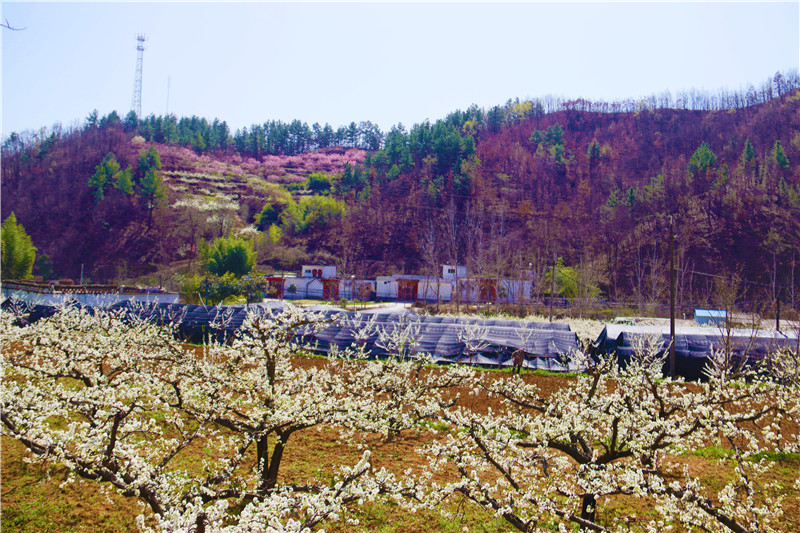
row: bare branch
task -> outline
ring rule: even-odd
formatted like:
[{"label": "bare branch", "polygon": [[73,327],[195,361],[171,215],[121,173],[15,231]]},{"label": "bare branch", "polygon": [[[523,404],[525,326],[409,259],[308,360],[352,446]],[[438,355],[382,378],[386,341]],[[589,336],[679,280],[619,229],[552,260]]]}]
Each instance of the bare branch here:
[{"label": "bare branch", "polygon": [[26,27],[19,28],[11,26],[7,18],[5,21],[1,23],[0,22],[0,27],[3,27],[13,31],[21,31],[26,29]]}]

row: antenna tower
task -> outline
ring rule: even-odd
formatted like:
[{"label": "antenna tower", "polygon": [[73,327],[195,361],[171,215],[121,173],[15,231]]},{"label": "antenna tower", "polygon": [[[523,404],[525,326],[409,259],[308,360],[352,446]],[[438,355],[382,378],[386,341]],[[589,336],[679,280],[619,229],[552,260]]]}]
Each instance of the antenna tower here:
[{"label": "antenna tower", "polygon": [[133,94],[131,110],[136,113],[137,117],[141,118],[141,103],[142,81],[143,59],[144,43],[146,39],[145,35],[139,34],[137,37],[137,61],[135,77]]}]

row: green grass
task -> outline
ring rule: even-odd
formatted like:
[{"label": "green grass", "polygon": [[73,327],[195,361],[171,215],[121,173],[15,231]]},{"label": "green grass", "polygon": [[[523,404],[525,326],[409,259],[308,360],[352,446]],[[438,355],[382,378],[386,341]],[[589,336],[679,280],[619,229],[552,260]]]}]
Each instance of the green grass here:
[{"label": "green grass", "polygon": [[732,458],[734,454],[732,450],[716,446],[711,446],[707,447],[694,450],[691,454],[706,459],[725,459]]},{"label": "green grass", "polygon": [[[539,377],[570,378],[578,377],[584,375],[584,374],[576,372],[560,372],[541,369],[535,369],[533,370],[522,370],[521,375],[525,375],[532,374]],[[490,366],[474,365],[475,368],[485,372],[504,373],[510,373],[513,371],[512,367],[508,367],[498,368],[494,365]]]},{"label": "green grass", "polygon": [[440,432],[449,432],[452,428],[450,424],[441,421],[433,420],[421,420],[418,425],[423,428],[429,428],[435,431]]},{"label": "green grass", "polygon": [[355,527],[344,521],[325,523],[325,531],[331,533],[349,533],[355,531],[367,531],[377,533],[426,533],[432,531],[448,533],[456,533],[464,531],[483,533],[498,533],[512,531],[510,524],[469,502],[454,501],[447,504],[447,510],[455,516],[451,518],[443,516],[439,511],[424,509],[411,513],[393,502],[375,501],[355,508],[349,517],[359,519],[359,525]]},{"label": "green grass", "polygon": [[[773,452],[765,451],[747,456],[747,460],[758,461],[764,459],[776,462],[800,463],[800,453],[778,452]],[[716,460],[721,459],[733,459],[735,454],[733,450],[717,446],[710,446],[692,451],[692,455],[708,459]]]},{"label": "green grass", "polygon": [[66,469],[52,466],[50,472],[40,465],[29,464],[23,461],[24,451],[22,445],[5,436],[2,440],[3,469],[2,484],[2,513],[0,517],[0,529],[5,532],[31,533],[52,532],[96,532],[103,533],[136,531],[135,516],[142,511],[134,499],[118,496],[113,490],[107,495],[101,492],[95,483],[78,481],[64,484],[67,479]]},{"label": "green grass", "polygon": [[561,378],[566,377],[578,377],[584,374],[573,372],[560,372],[550,371],[542,369],[536,369],[530,372],[535,375],[543,377],[557,377]]},{"label": "green grass", "polygon": [[[763,451],[750,456],[747,458],[756,461],[763,459],[779,462],[800,463],[800,457],[800,453],[778,452],[771,452]],[[796,465],[800,469],[800,464]]]}]

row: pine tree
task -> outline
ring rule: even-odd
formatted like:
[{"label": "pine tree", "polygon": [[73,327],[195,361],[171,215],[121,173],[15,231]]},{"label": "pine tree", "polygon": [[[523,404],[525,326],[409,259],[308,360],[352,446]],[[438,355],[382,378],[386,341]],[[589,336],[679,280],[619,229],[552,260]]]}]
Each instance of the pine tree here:
[{"label": "pine tree", "polygon": [[95,168],[95,173],[88,179],[88,184],[96,201],[101,201],[104,197],[106,188],[113,183],[116,175],[120,171],[120,167],[113,153],[108,153],[103,159]]},{"label": "pine tree", "polygon": [[147,223],[148,229],[152,221],[152,212],[159,200],[166,197],[166,189],[159,171],[161,167],[160,155],[155,147],[151,147],[149,150],[141,154],[137,167],[137,177],[135,185],[135,190],[148,214]]},{"label": "pine tree", "polygon": [[755,150],[749,138],[746,139],[744,148],[742,154],[742,162],[747,163],[754,160],[756,156]]},{"label": "pine tree", "polygon": [[782,170],[786,170],[789,166],[789,161],[784,152],[780,141],[778,139],[774,145],[772,152],[776,165]]}]

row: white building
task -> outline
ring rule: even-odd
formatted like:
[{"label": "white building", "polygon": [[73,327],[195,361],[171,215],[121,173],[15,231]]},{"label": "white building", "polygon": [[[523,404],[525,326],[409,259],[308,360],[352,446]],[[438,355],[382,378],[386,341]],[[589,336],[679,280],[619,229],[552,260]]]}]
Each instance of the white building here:
[{"label": "white building", "polygon": [[455,283],[455,278],[445,279],[431,276],[411,275],[394,275],[392,276],[380,276],[376,278],[376,296],[380,299],[395,299],[403,301],[411,301],[446,302],[452,300]]},{"label": "white building", "polygon": [[467,266],[442,265],[442,279],[449,280],[463,278],[467,276]]},{"label": "white building", "polygon": [[272,289],[269,294],[273,297],[283,297],[291,299],[366,300],[373,298],[384,300],[447,302],[457,300],[461,302],[488,302],[521,303],[531,298],[532,281],[520,279],[469,278],[466,266],[441,265],[441,277],[420,275],[399,274],[377,277],[373,280],[357,279],[353,276],[337,279],[335,266],[303,265],[300,276],[267,277]]},{"label": "white building", "polygon": [[336,278],[336,266],[310,265],[303,265],[301,271],[301,277],[310,278],[331,279]]}]

